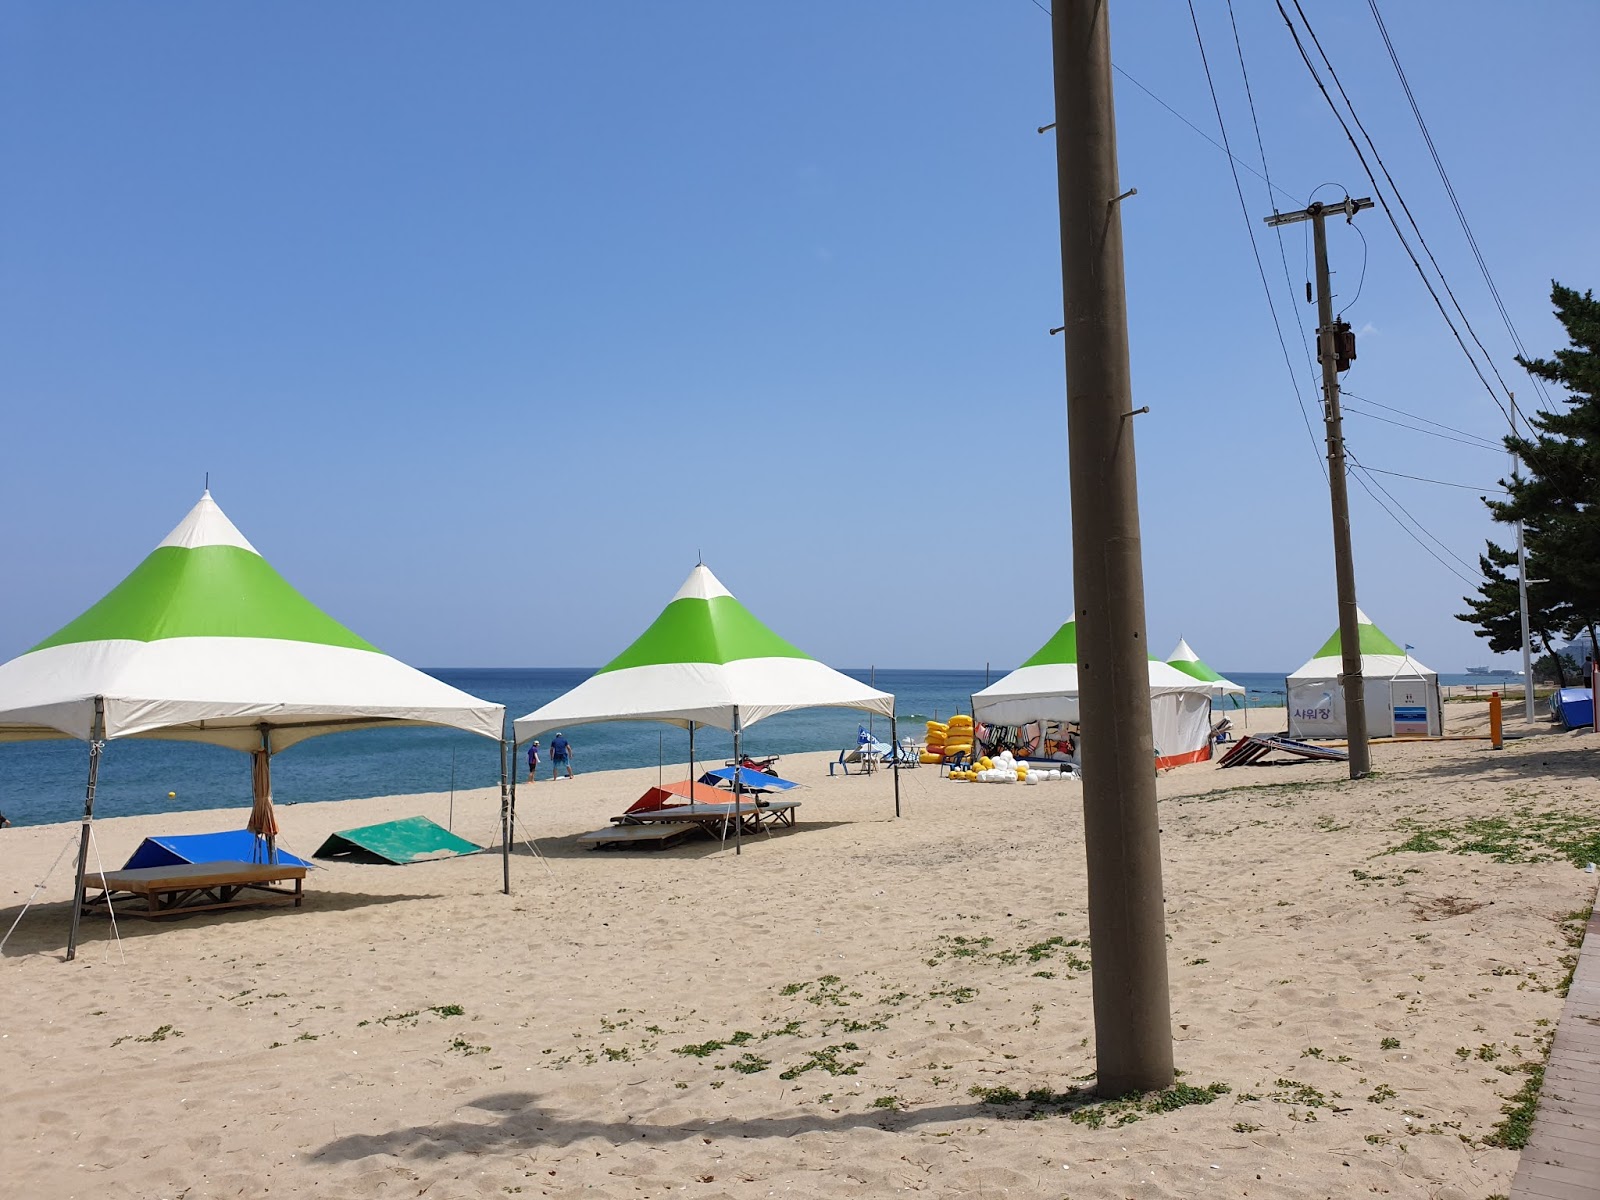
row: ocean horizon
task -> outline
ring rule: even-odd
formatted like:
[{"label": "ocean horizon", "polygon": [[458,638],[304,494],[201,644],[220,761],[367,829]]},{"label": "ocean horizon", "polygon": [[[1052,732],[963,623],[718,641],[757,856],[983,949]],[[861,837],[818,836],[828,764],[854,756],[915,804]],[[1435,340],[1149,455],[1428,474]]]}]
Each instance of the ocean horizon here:
[{"label": "ocean horizon", "polygon": [[[303,742],[273,756],[273,791],[278,804],[451,791],[495,785],[500,775],[499,743],[453,730],[407,726],[332,734]],[[240,752],[197,743],[128,739],[109,742],[101,758],[95,814],[108,817],[238,807],[241,826],[252,801],[248,758]],[[61,739],[0,744],[0,812],[17,826],[76,820],[82,814],[88,755],[83,741]],[[895,695],[900,735],[921,739],[923,722],[970,709],[970,695],[1011,669],[967,670],[852,668],[843,673]],[[683,763],[689,754],[686,730],[646,722],[612,722],[563,730],[573,745],[573,768],[582,772]],[[848,709],[811,709],[772,716],[744,732],[744,751],[757,756],[836,750],[854,745],[863,726],[887,742],[889,720]],[[507,707],[508,723],[583,682],[596,668],[424,668],[445,683]],[[1283,706],[1285,672],[1223,672],[1246,690],[1249,707]],[[719,766],[732,755],[731,733],[702,727],[696,734],[696,760]],[[1494,677],[1440,674],[1440,683],[1484,685]],[[516,765],[525,779],[526,761],[519,753]],[[541,778],[549,779],[549,761],[541,763]]]}]

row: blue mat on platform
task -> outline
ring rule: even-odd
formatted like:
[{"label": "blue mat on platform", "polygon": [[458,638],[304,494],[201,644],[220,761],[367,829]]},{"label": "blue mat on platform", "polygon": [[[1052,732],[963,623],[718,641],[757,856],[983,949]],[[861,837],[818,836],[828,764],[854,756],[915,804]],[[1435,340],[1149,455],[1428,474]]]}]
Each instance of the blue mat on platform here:
[{"label": "blue mat on platform", "polygon": [[[786,791],[799,785],[795,783],[748,768],[739,768],[740,788],[745,791]],[[732,786],[735,768],[730,766],[707,772],[697,781],[703,784]]]},{"label": "blue mat on platform", "polygon": [[[161,836],[145,839],[124,865],[124,869],[219,861],[254,863],[268,861],[267,841],[247,829],[205,834]],[[274,859],[279,864],[311,867],[311,863],[279,848]]]}]

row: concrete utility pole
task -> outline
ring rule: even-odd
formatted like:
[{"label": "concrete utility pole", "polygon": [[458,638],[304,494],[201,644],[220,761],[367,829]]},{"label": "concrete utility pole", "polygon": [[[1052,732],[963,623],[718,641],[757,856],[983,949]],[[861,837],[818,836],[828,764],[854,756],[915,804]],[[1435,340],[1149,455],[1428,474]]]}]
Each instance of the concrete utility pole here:
[{"label": "concrete utility pole", "polygon": [[[1519,576],[1519,598],[1524,688],[1524,719],[1530,724],[1535,720],[1533,685],[1528,585],[1523,523],[1519,520],[1517,524],[1517,557]],[[1509,393],[1511,400],[1511,424],[1513,437],[1518,436],[1514,393]],[[1520,458],[1513,456],[1512,474],[1515,478],[1520,473]]]},{"label": "concrete utility pole", "polygon": [[1334,320],[1324,221],[1328,212],[1343,213],[1349,221],[1358,211],[1374,207],[1371,198],[1346,199],[1336,205],[1313,204],[1299,212],[1272,215],[1264,219],[1272,227],[1308,220],[1313,222],[1319,309],[1318,344],[1323,380],[1326,431],[1342,663],[1341,679],[1347,730],[1350,778],[1355,781],[1371,771],[1359,635],[1359,620],[1352,550],[1338,380],[1339,361],[1343,351],[1338,342],[1343,333]]},{"label": "concrete utility pole", "polygon": [[1107,0],[1054,0],[1053,47],[1076,611],[1078,636],[1087,879],[1098,1093],[1109,1096],[1170,1087],[1174,1073],[1136,476],[1120,206]]}]

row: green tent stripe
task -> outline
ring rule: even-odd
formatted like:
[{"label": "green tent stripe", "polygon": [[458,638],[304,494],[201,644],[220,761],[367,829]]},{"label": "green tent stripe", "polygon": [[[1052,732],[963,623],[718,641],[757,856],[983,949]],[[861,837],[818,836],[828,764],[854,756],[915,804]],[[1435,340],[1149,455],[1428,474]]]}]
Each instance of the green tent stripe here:
[{"label": "green tent stripe", "polygon": [[1167,662],[1173,668],[1199,681],[1206,682],[1215,682],[1225,678],[1201,661],[1192,661],[1176,660]]},{"label": "green tent stripe", "polygon": [[1054,636],[1038,651],[1021,665],[1024,667],[1077,663],[1076,630],[1075,621],[1069,621],[1061,626]]},{"label": "green tent stripe", "polygon": [[[1374,625],[1369,623],[1363,623],[1358,626],[1359,630],[1359,650],[1362,655],[1385,655],[1404,656],[1404,650]],[[1320,658],[1342,655],[1342,645],[1340,633],[1336,630],[1313,658]]]},{"label": "green tent stripe", "polygon": [[227,637],[297,641],[376,652],[375,648],[304,599],[262,556],[236,546],[216,545],[191,548],[159,546],[131,574],[95,605],[33,649],[106,640],[154,641],[187,637]]},{"label": "green tent stripe", "polygon": [[634,643],[597,673],[602,673],[644,666],[695,663],[721,665],[740,660],[758,658],[811,658],[764,626],[734,596],[726,595],[709,598],[684,598],[673,601]]}]

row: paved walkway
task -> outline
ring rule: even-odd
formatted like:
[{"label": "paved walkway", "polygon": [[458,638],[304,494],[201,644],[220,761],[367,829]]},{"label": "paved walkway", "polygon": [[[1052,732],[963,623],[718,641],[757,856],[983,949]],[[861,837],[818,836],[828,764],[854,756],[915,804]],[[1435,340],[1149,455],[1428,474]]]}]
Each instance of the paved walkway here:
[{"label": "paved walkway", "polygon": [[1600,913],[1599,909],[1590,919],[1580,953],[1579,961],[1554,1039],[1530,1139],[1523,1151],[1510,1194],[1512,1200],[1600,1200]]}]

